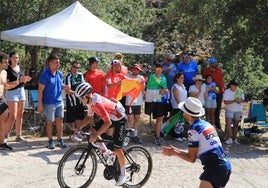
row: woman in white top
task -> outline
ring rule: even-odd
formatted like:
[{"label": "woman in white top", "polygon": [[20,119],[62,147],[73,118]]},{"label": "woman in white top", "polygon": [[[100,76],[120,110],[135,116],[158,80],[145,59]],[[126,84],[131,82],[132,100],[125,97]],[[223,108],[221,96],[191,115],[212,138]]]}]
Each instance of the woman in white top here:
[{"label": "woman in white top", "polygon": [[173,115],[179,112],[181,110],[178,108],[178,104],[181,102],[185,102],[187,98],[187,92],[186,88],[183,83],[184,81],[184,74],[182,73],[177,73],[174,78],[174,83],[171,89],[171,97],[170,101],[172,106],[172,115]]},{"label": "woman in white top", "polygon": [[[223,95],[223,99],[225,106],[226,127],[226,130],[228,138],[225,142],[225,144],[229,145],[234,143],[238,144],[237,137],[238,129],[238,125],[242,118],[243,112],[243,103],[245,99],[244,93],[242,89],[237,86],[239,85],[237,81],[233,79],[233,80],[230,81],[228,90],[226,89]],[[233,123],[233,129],[231,126]]]},{"label": "woman in white top", "polygon": [[196,84],[191,85],[189,89],[189,96],[192,97],[198,98],[201,102],[204,107],[205,101],[205,96],[206,90],[205,85],[203,85],[204,78],[203,80],[202,75],[196,75],[193,79],[195,83]]}]

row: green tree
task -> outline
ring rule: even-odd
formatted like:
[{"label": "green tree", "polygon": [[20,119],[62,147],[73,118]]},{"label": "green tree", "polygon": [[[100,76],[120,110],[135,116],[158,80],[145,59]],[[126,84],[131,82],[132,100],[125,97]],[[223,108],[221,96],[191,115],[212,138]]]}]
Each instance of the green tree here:
[{"label": "green tree", "polygon": [[231,79],[235,79],[239,81],[240,86],[244,91],[247,97],[247,98],[260,99],[261,99],[263,94],[263,90],[268,87],[268,75],[263,72],[264,68],[262,64],[263,60],[261,57],[256,54],[253,50],[253,49],[248,48],[244,54],[241,49],[241,51],[236,53],[231,60],[224,64],[224,67],[226,83],[228,83]]}]

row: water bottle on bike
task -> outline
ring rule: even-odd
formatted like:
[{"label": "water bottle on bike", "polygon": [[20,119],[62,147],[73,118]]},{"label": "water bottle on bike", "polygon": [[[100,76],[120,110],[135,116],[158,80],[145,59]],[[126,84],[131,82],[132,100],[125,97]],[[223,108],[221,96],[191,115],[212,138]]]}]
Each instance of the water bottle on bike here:
[{"label": "water bottle on bike", "polygon": [[114,166],[113,165],[116,159],[116,155],[115,152],[111,152],[108,156],[107,160],[107,164],[110,166]]},{"label": "water bottle on bike", "polygon": [[116,156],[115,152],[114,152],[110,150],[104,149],[100,149],[101,154],[102,154],[107,161],[107,163],[109,166],[113,166],[114,162],[115,162]]}]

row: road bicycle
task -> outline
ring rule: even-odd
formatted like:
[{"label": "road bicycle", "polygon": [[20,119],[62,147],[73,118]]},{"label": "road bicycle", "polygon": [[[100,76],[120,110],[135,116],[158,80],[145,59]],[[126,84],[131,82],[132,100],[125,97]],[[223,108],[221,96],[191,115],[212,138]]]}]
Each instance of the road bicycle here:
[{"label": "road bicycle", "polygon": [[[98,145],[93,143],[88,142],[87,144],[81,144],[73,147],[66,152],[60,161],[58,166],[57,175],[57,179],[59,184],[61,188],[78,187],[89,187],[93,181],[97,171],[97,167],[98,163],[103,164],[105,168],[103,174],[104,178],[107,180],[113,180],[117,181],[119,177],[120,173],[120,166],[117,158],[112,166],[109,166],[107,162],[107,157],[104,156],[100,150]],[[121,187],[130,188],[134,188],[142,187],[148,180],[151,174],[153,165],[151,156],[149,152],[143,147],[139,145],[135,145],[127,147],[128,143],[129,142],[125,142],[123,149],[126,159],[126,171],[129,175],[129,179]],[[103,142],[107,144],[113,143],[113,140],[104,139],[102,140],[98,140],[95,142]],[[128,129],[126,131],[126,136],[125,140],[129,140],[129,134],[134,130]],[[85,134],[87,141],[91,135],[89,133],[81,132],[84,136]]]}]

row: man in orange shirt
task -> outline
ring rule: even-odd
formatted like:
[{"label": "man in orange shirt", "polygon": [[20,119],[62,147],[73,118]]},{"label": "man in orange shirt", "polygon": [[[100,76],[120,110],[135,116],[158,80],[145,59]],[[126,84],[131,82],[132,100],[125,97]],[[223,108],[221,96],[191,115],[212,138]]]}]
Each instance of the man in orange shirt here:
[{"label": "man in orange shirt", "polygon": [[108,71],[105,77],[106,84],[105,91],[105,97],[109,98],[109,99],[113,98],[116,99],[119,92],[120,92],[121,88],[121,84],[122,80],[126,79],[126,76],[121,72],[122,68],[122,64],[120,60],[113,60],[111,63],[111,67],[110,71]]},{"label": "man in orange shirt", "polygon": [[97,93],[103,96],[104,94],[104,87],[105,75],[103,71],[98,69],[98,65],[100,61],[99,60],[97,57],[91,57],[88,59],[90,68],[89,69],[84,75],[85,81],[89,83],[92,87],[92,91],[93,93]]},{"label": "man in orange shirt", "polygon": [[205,78],[209,75],[211,75],[214,82],[216,82],[219,89],[219,93],[216,94],[216,98],[217,106],[215,113],[215,126],[220,129],[221,129],[220,120],[220,112],[222,104],[224,89],[225,91],[224,75],[222,69],[218,67],[218,63],[216,58],[212,57],[208,59],[209,66],[203,70],[202,76]]}]

